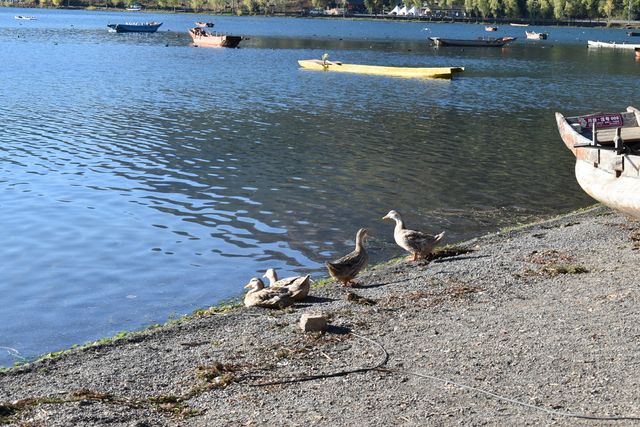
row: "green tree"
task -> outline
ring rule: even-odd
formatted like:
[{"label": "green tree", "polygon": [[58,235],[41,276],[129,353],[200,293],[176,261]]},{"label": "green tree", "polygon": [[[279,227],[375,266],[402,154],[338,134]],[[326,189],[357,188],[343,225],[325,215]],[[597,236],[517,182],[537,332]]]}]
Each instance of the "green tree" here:
[{"label": "green tree", "polygon": [[588,18],[594,18],[599,15],[598,14],[598,0],[581,0],[581,5],[582,13]]},{"label": "green tree", "polygon": [[489,9],[491,14],[495,17],[497,18],[502,12],[503,6],[501,0],[488,0]]},{"label": "green tree", "polygon": [[552,0],[553,12],[553,14],[554,18],[559,19],[563,18],[565,16],[564,13],[565,8],[566,0]]},{"label": "green tree", "polygon": [[521,15],[520,4],[519,6],[518,0],[504,0],[503,7],[504,5],[504,14],[509,17],[515,18],[516,17],[520,17]]},{"label": "green tree", "polygon": [[491,8],[489,2],[489,0],[474,0],[474,5],[475,9],[479,12],[483,19],[487,17],[490,13],[491,12]]},{"label": "green tree", "polygon": [[378,13],[381,9],[383,4],[383,0],[364,0],[364,4],[367,9],[370,13]]},{"label": "green tree", "polygon": [[190,4],[190,6],[194,12],[196,12],[200,10],[202,8],[203,4],[203,0],[189,0]]},{"label": "green tree", "polygon": [[617,8],[619,8],[618,2],[615,0],[601,0],[599,4],[599,8],[598,8],[601,13],[606,16],[607,20],[610,20],[613,16]]}]

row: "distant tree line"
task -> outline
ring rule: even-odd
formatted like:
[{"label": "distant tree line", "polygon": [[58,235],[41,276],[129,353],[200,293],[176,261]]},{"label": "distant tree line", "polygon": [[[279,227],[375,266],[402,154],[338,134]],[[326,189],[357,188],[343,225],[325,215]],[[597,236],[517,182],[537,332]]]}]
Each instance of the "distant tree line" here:
[{"label": "distant tree line", "polygon": [[[145,8],[216,13],[255,14],[303,13],[311,9],[340,8],[347,10],[357,10],[358,6],[373,14],[384,13],[400,3],[418,8],[427,6],[422,0],[363,0],[364,4],[353,5],[356,0],[146,0],[142,1],[130,0],[25,0],[0,0],[1,5],[21,5],[47,7],[106,7],[119,8],[141,3]],[[599,19],[637,19],[640,11],[640,0],[440,0],[428,6],[433,10],[463,11],[466,16],[485,19],[498,18],[514,18],[527,19],[533,22],[540,22],[546,20]]]}]

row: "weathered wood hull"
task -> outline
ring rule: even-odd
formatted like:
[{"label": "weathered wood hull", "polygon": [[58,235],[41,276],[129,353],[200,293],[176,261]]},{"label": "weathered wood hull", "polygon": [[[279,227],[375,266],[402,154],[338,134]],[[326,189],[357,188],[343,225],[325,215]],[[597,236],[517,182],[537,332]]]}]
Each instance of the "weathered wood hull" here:
[{"label": "weathered wood hull", "polygon": [[525,32],[527,40],[528,39],[541,40],[545,40],[548,38],[548,34],[546,33],[540,33],[532,31],[531,32],[527,31],[528,32]]},{"label": "weathered wood hull", "polygon": [[144,33],[155,33],[162,24],[163,23],[152,22],[154,23],[148,23],[134,24],[130,23],[122,24],[107,24],[111,31],[121,33],[133,32]]},{"label": "weathered wood hull", "polygon": [[613,43],[594,41],[588,40],[588,47],[595,48],[603,48],[626,49],[633,49],[640,48],[640,44],[622,43]]},{"label": "weathered wood hull", "polygon": [[190,29],[189,32],[195,46],[200,47],[214,47],[233,48],[237,47],[244,37],[239,36],[219,35],[205,32],[199,28]]},{"label": "weathered wood hull", "polygon": [[515,40],[516,38],[511,37],[491,38],[482,39],[484,38],[472,39],[448,39],[437,37],[430,37],[431,42],[438,47],[454,46],[459,47],[502,47],[508,43]]},{"label": "weathered wood hull", "polygon": [[298,63],[302,68],[320,71],[329,71],[368,74],[389,76],[411,78],[444,78],[451,79],[454,73],[465,71],[463,67],[433,67],[429,68],[423,67],[395,67],[351,64],[347,64],[335,61],[307,60],[299,60]]},{"label": "weathered wood hull", "polygon": [[[575,172],[578,183],[585,192],[598,201],[614,209],[618,210],[636,218],[640,219],[640,156],[636,148],[619,154],[613,148],[596,148],[592,146],[592,141],[583,134],[589,132],[586,130],[582,133],[576,130],[578,126],[576,118],[565,118],[561,113],[556,113],[557,126],[564,143],[573,153],[576,158]],[[635,116],[635,126],[640,120],[640,111],[629,106],[627,112]],[[637,147],[637,142],[630,142]]]}]

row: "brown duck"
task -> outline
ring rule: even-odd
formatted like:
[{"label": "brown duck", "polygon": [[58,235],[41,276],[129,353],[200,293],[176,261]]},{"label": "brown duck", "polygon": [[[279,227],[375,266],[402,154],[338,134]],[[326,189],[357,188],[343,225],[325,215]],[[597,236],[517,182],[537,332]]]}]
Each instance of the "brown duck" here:
[{"label": "brown duck", "polygon": [[356,237],[356,245],[354,251],[332,262],[324,262],[331,276],[335,279],[341,282],[343,286],[347,286],[354,285],[353,278],[355,278],[359,272],[367,266],[369,258],[368,254],[363,244],[364,239],[368,232],[368,230],[363,228],[358,231]]},{"label": "brown duck", "polygon": [[252,278],[245,288],[250,289],[244,297],[244,304],[246,307],[250,307],[254,306],[268,308],[284,308],[293,305],[294,301],[288,289],[284,288],[265,288],[263,281],[259,278]]},{"label": "brown duck", "polygon": [[277,274],[274,268],[270,268],[265,273],[263,277],[267,278],[270,282],[269,289],[286,288],[290,293],[294,301],[300,301],[307,297],[309,293],[311,284],[310,275],[289,277],[278,280]]}]

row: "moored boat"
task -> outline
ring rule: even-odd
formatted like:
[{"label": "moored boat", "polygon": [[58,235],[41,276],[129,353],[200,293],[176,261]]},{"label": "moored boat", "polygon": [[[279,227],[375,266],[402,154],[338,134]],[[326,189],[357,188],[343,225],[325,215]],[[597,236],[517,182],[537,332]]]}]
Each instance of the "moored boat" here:
[{"label": "moored boat", "polygon": [[148,22],[146,23],[136,23],[114,24],[108,24],[109,31],[114,32],[120,33],[131,32],[137,32],[152,33],[156,32],[163,23],[153,22]]},{"label": "moored boat", "polygon": [[199,22],[195,22],[195,24],[197,27],[204,28],[209,28],[214,27],[214,23],[210,22],[206,22],[198,21]]},{"label": "moored boat", "polygon": [[189,33],[192,38],[194,46],[199,47],[220,47],[233,48],[237,47],[244,37],[216,34],[207,32],[201,28],[197,27],[195,28],[189,29]]},{"label": "moored boat", "polygon": [[492,32],[494,32],[498,30],[498,28],[494,26],[486,26],[485,29],[485,31]]},{"label": "moored boat", "polygon": [[609,42],[604,42],[588,40],[588,47],[593,48],[603,48],[626,49],[634,49],[640,47],[640,44],[621,43]]},{"label": "moored boat", "polygon": [[511,26],[526,27],[530,25],[527,23],[510,23],[510,27]]},{"label": "moored boat", "polygon": [[466,39],[448,39],[437,37],[430,37],[430,39],[434,45],[439,47],[448,46],[475,47],[501,47],[510,42],[516,40],[516,38],[512,37],[490,38]]},{"label": "moored boat", "polygon": [[626,34],[631,37],[635,37],[640,36],[640,32],[632,31],[630,31]]},{"label": "moored boat", "polygon": [[142,6],[139,4],[132,4],[125,9],[128,11],[140,11],[142,10]]},{"label": "moored boat", "polygon": [[35,20],[38,19],[34,16],[17,15],[13,18],[20,20]]},{"label": "moored boat", "polygon": [[451,79],[455,73],[464,71],[464,67],[398,67],[352,64],[348,64],[337,61],[319,60],[312,59],[310,60],[299,60],[298,62],[301,67],[307,69],[321,71],[329,71],[368,74],[412,78],[440,78]]},{"label": "moored boat", "polygon": [[576,157],[575,174],[579,184],[585,192],[595,199],[608,206],[640,219],[640,110],[629,106],[626,112],[618,113],[598,113],[582,116],[565,118],[561,113],[556,113],[557,126],[563,141]]},{"label": "moored boat", "polygon": [[634,49],[635,53],[635,55],[636,59],[640,60],[640,47]]},{"label": "moored boat", "polygon": [[525,32],[527,39],[545,40],[548,38],[548,34],[546,33],[540,33],[533,31],[527,31]]}]

